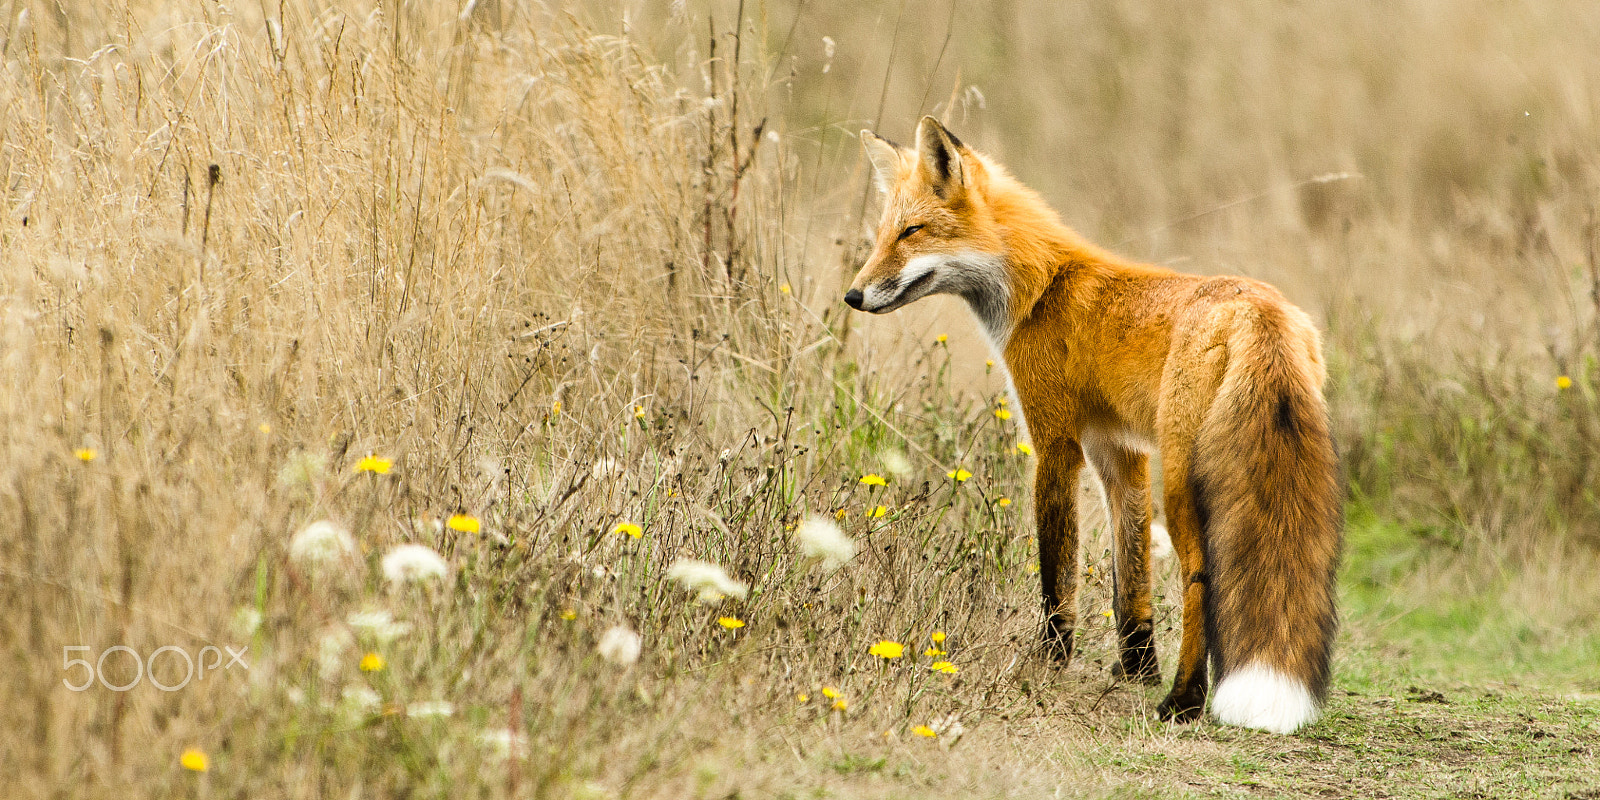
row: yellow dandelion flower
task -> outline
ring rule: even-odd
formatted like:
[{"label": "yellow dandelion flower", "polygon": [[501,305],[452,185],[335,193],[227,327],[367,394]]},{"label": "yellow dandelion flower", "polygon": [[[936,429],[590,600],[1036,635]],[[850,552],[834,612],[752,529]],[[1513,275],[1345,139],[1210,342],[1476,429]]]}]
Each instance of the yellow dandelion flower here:
[{"label": "yellow dandelion flower", "polygon": [[947,473],[947,477],[952,479],[957,482],[964,482],[970,478],[972,473],[962,468],[958,468]]},{"label": "yellow dandelion flower", "polygon": [[847,710],[848,704],[846,700],[842,698],[839,698],[833,703],[832,708],[842,712]]},{"label": "yellow dandelion flower", "polygon": [[894,659],[902,657],[904,646],[900,643],[888,640],[884,640],[872,645],[869,649],[869,654],[886,659]]},{"label": "yellow dandelion flower", "polygon": [[209,760],[207,755],[202,749],[191,747],[184,750],[180,757],[180,765],[185,769],[197,772],[206,772],[209,768]]},{"label": "yellow dandelion flower", "polygon": [[1571,388],[1573,381],[1568,375],[1561,375],[1556,378],[1556,385],[1558,389],[1563,390]]},{"label": "yellow dandelion flower", "polygon": [[1030,455],[1034,452],[1031,446],[1026,443],[1019,442],[1016,446],[1016,452],[1022,455]]},{"label": "yellow dandelion flower", "polygon": [[558,615],[560,619],[568,621],[576,620],[577,614],[575,610],[570,608],[565,608],[560,611]]},{"label": "yellow dandelion flower", "polygon": [[1009,411],[1003,408],[999,408],[993,412],[995,417],[1003,421],[1010,419],[1011,415]]},{"label": "yellow dandelion flower", "polygon": [[642,537],[643,531],[642,527],[634,523],[628,522],[623,522],[616,525],[612,533],[625,534],[633,538],[638,539]]},{"label": "yellow dandelion flower", "polygon": [[481,532],[481,524],[479,519],[473,516],[464,514],[455,514],[449,518],[446,524],[448,528],[462,532],[475,534]]},{"label": "yellow dandelion flower", "polygon": [[264,434],[271,434],[272,428],[270,424],[263,422],[258,427],[259,431]]},{"label": "yellow dandelion flower", "polygon": [[869,474],[863,476],[859,482],[862,484],[872,486],[887,486],[887,480],[878,474]]},{"label": "yellow dandelion flower", "polygon": [[560,415],[562,412],[562,402],[558,400],[553,403],[550,414],[552,417]]},{"label": "yellow dandelion flower", "polygon": [[634,415],[636,419],[643,420],[646,416],[646,412],[644,407],[641,405],[635,407]]},{"label": "yellow dandelion flower", "polygon": [[929,668],[932,671],[939,672],[945,674],[956,674],[959,670],[954,664],[948,661],[939,661],[930,665]]},{"label": "yellow dandelion flower", "polygon": [[879,505],[865,512],[867,517],[874,519],[878,519],[884,517],[888,512],[887,506]]},{"label": "yellow dandelion flower", "polygon": [[1090,565],[1085,568],[1085,574],[1089,576],[1093,576],[1095,574],[1095,570],[1094,566]]},{"label": "yellow dandelion flower", "polygon": [[835,513],[836,519],[842,520],[846,518],[848,514],[847,510],[844,508],[839,508]]},{"label": "yellow dandelion flower", "polygon": [[943,643],[947,638],[945,633],[941,631],[936,631],[931,634],[930,639],[936,643]]},{"label": "yellow dandelion flower", "polygon": [[1102,616],[1108,619],[1110,619],[1114,616],[1114,612],[1111,610],[1107,610],[1102,612]]},{"label": "yellow dandelion flower", "polygon": [[929,647],[924,652],[925,657],[931,657],[947,655],[947,652],[936,647]]},{"label": "yellow dandelion flower", "polygon": [[935,341],[941,344],[947,343],[948,339],[946,334],[941,333],[937,335]]},{"label": "yellow dandelion flower", "polygon": [[805,703],[809,701],[809,695],[805,693],[797,693],[797,701],[800,703]]},{"label": "yellow dandelion flower", "polygon": [[1008,400],[1005,396],[1001,396],[996,398],[996,406],[1004,407],[1008,405]]},{"label": "yellow dandelion flower", "polygon": [[782,294],[787,295],[791,294],[792,288],[789,283],[785,282],[780,285],[779,289]]},{"label": "yellow dandelion flower", "polygon": [[997,505],[1001,507],[1009,507],[1012,503],[1011,499],[1007,497],[1002,497],[997,500]]},{"label": "yellow dandelion flower", "polygon": [[355,473],[368,472],[378,474],[388,474],[392,467],[393,461],[370,454],[358,461],[354,467]]},{"label": "yellow dandelion flower", "polygon": [[937,735],[932,728],[926,725],[920,725],[913,728],[911,732],[917,736],[927,738],[935,738]]},{"label": "yellow dandelion flower", "polygon": [[986,360],[985,365],[986,363],[986,368],[992,369],[995,365],[994,360],[990,359],[991,360]]},{"label": "yellow dandelion flower", "polygon": [[81,448],[74,451],[74,455],[81,461],[85,463],[93,462],[98,455],[97,451],[91,448]]},{"label": "yellow dandelion flower", "polygon": [[829,686],[824,686],[821,691],[821,694],[828,699],[838,699],[841,697],[841,693],[835,687]]},{"label": "yellow dandelion flower", "polygon": [[364,672],[375,672],[382,671],[386,666],[386,661],[378,652],[369,652],[364,655],[359,664],[359,669]]},{"label": "yellow dandelion flower", "polygon": [[744,627],[746,623],[738,618],[732,617],[719,617],[717,621],[720,626],[730,630]]}]

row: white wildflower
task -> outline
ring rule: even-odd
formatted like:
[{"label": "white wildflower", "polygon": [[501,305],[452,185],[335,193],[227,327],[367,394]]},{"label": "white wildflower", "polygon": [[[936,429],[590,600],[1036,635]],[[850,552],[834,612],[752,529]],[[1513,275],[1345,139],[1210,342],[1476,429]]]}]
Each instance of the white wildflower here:
[{"label": "white wildflower", "polygon": [[1173,546],[1168,531],[1163,524],[1156,522],[1151,524],[1151,554],[1158,559],[1167,559],[1173,554]]},{"label": "white wildflower", "polygon": [[379,710],[382,705],[382,698],[377,692],[367,686],[351,686],[344,689],[342,693],[339,710],[347,720],[354,721],[369,716]]},{"label": "white wildflower", "polygon": [[326,460],[323,456],[297,450],[288,457],[278,474],[278,482],[285,487],[306,486],[321,478],[325,471]]},{"label": "white wildflower", "polygon": [[348,662],[346,654],[353,644],[353,638],[348,630],[341,628],[334,628],[325,632],[321,637],[318,644],[318,663],[320,675],[325,679],[332,680],[342,673],[352,662]]},{"label": "white wildflower", "polygon": [[261,613],[253,607],[245,606],[237,609],[233,617],[232,628],[236,635],[243,637],[253,636],[259,628],[263,618]]},{"label": "white wildflower", "polygon": [[525,736],[509,729],[497,729],[481,732],[477,737],[480,744],[493,755],[502,759],[512,757],[522,758],[526,755],[527,747],[527,741]]},{"label": "white wildflower", "polygon": [[816,516],[811,516],[804,520],[795,530],[802,554],[809,558],[820,558],[825,569],[834,570],[854,557],[857,550],[857,544],[848,536],[831,520]]},{"label": "white wildflower", "polygon": [[688,589],[698,592],[699,598],[702,602],[714,602],[722,599],[727,595],[741,600],[747,595],[748,586],[731,578],[720,566],[699,560],[680,558],[671,565],[667,573],[668,578],[680,581]]},{"label": "white wildflower", "polygon": [[360,634],[375,640],[381,645],[387,645],[411,630],[411,626],[407,623],[396,621],[389,611],[380,609],[362,611],[351,614],[347,619],[348,624]]},{"label": "white wildflower", "polygon": [[601,657],[610,662],[622,666],[631,665],[637,661],[641,652],[642,640],[640,635],[625,625],[617,625],[607,630],[602,636],[597,646],[597,650]]},{"label": "white wildflower", "polygon": [[289,556],[295,561],[311,567],[334,563],[354,554],[356,549],[353,539],[345,529],[330,521],[321,520],[312,523],[292,538],[289,547]]},{"label": "white wildflower", "polygon": [[425,546],[416,544],[404,544],[391,549],[382,559],[382,569],[387,579],[392,583],[417,582],[437,578],[442,578],[448,573],[448,567],[444,559],[431,549]]},{"label": "white wildflower", "polygon": [[898,477],[908,477],[912,471],[912,466],[905,454],[897,450],[887,450],[881,456],[885,470]]},{"label": "white wildflower", "polygon": [[406,709],[406,715],[413,718],[434,717],[446,717],[454,714],[454,705],[447,701],[423,701],[409,704]]},{"label": "white wildflower", "polygon": [[930,727],[940,738],[942,744],[947,747],[954,746],[964,734],[964,727],[960,721],[959,714],[953,712],[946,716],[935,720]]}]

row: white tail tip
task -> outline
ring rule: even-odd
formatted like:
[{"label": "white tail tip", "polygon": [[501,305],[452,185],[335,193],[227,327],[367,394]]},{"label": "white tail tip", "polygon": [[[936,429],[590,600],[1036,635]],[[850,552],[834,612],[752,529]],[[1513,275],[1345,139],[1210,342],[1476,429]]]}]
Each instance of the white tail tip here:
[{"label": "white tail tip", "polygon": [[1317,704],[1304,683],[1258,661],[1244,667],[1230,671],[1217,687],[1211,703],[1213,714],[1225,724],[1263,730],[1279,734],[1289,734],[1316,720],[1319,715]]}]

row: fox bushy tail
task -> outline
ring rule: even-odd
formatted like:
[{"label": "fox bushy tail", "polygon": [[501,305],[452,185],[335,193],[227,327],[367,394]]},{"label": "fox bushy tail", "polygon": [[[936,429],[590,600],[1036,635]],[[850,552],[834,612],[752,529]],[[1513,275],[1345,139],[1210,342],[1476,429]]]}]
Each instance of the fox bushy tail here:
[{"label": "fox bushy tail", "polygon": [[1315,359],[1316,334],[1308,321],[1296,320],[1275,309],[1263,309],[1237,322],[1228,342],[1228,364],[1220,390],[1197,435],[1193,466],[1195,500],[1204,533],[1207,580],[1206,622],[1215,688],[1211,708],[1221,722],[1287,734],[1316,719],[1330,680],[1330,650],[1336,627],[1334,584],[1341,543],[1342,515],[1337,460],[1321,389],[1322,369]]}]

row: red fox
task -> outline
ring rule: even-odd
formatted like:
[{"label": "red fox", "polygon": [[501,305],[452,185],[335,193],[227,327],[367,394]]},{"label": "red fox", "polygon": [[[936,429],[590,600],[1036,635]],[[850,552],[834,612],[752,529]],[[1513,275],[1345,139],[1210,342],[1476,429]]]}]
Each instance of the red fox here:
[{"label": "red fox", "polygon": [[1152,635],[1150,452],[1159,451],[1168,527],[1184,580],[1181,646],[1171,691],[1156,709],[1163,720],[1192,721],[1204,712],[1208,693],[1207,654],[1216,680],[1211,710],[1224,723],[1289,734],[1316,719],[1328,688],[1330,649],[1336,626],[1334,583],[1342,536],[1341,487],[1322,388],[1325,378],[1319,333],[1307,315],[1270,286],[1246,278],[1194,276],[1124,261],[1075,234],[1041,199],[988,157],[965,146],[935,119],[922,118],[911,150],[863,130],[864,146],[886,200],[873,251],[843,298],[854,309],[882,315],[936,292],[964,297],[992,347],[1005,364],[1010,389],[1037,454],[1034,492],[1044,607],[1044,649],[1058,661],[1070,661],[1076,617],[1078,542],[1074,504],[1079,471],[1086,459],[1102,483],[1114,534],[1114,610],[1121,645],[1117,674],[1152,685],[1161,681]]}]

